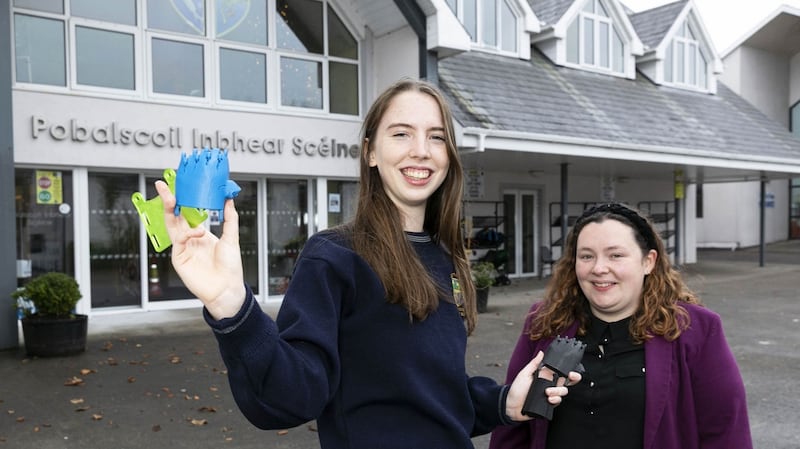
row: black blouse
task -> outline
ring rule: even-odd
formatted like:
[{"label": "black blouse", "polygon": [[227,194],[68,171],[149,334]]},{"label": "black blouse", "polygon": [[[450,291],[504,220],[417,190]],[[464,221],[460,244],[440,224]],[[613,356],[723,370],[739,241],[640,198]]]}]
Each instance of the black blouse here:
[{"label": "black blouse", "polygon": [[555,410],[548,430],[547,449],[573,449],[577,448],[608,449],[642,449],[645,402],[645,357],[643,345],[632,343],[629,332],[630,317],[610,324],[592,316],[590,328],[586,336],[577,338],[587,344],[582,361],[585,369],[581,382],[569,388],[569,393]]}]

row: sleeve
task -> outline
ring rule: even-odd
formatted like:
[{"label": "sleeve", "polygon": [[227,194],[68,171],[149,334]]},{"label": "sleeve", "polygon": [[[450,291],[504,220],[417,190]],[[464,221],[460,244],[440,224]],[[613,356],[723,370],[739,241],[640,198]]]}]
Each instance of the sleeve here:
[{"label": "sleeve", "polygon": [[206,320],[213,329],[228,373],[230,386],[237,405],[250,422],[261,429],[272,429],[293,427],[317,418],[334,394],[339,383],[340,363],[338,352],[338,325],[343,283],[324,260],[300,257],[292,281],[287,291],[276,322],[260,309],[248,287],[245,304],[236,316],[215,322],[205,311]]},{"label": "sleeve", "polygon": [[469,378],[467,382],[474,409],[476,413],[474,426],[471,432],[472,437],[486,434],[499,425],[505,425],[514,423],[505,415],[505,407],[508,390],[508,385],[498,385],[496,381],[488,377],[477,376]]},{"label": "sleeve", "polygon": [[[532,446],[533,433],[535,428],[535,420],[524,423],[515,423],[498,427],[492,432],[489,449],[517,449],[528,448]],[[537,346],[530,338],[526,331],[529,327],[533,315],[529,314],[509,362],[506,379],[506,384],[511,384],[518,374],[530,361],[534,357]],[[531,312],[535,312],[537,305],[533,305]]]},{"label": "sleeve", "polygon": [[[697,352],[690,362],[693,366],[691,383],[694,391],[694,404],[698,421],[697,425],[701,449],[723,449],[734,447],[745,449],[752,449],[752,444],[747,409],[745,387],[737,364],[724,335],[720,317],[712,312],[703,317],[705,332]],[[695,326],[695,316],[691,324]]]}]

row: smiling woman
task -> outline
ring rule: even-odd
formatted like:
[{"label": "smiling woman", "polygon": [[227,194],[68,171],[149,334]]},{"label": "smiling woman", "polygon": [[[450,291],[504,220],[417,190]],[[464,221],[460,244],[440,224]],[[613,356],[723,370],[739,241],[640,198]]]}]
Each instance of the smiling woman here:
[{"label": "smiling woman", "polygon": [[[651,222],[639,212],[623,204],[611,203],[588,208],[577,220],[567,239],[564,254],[556,263],[543,301],[533,305],[522,335],[509,363],[508,378],[514,378],[531,357],[548,347],[559,336],[574,337],[586,346],[581,363],[585,368],[582,382],[570,388],[570,394],[554,412],[552,422],[537,420],[528,425],[499,428],[493,432],[490,448],[495,449],[542,447],[557,449],[584,447],[607,449],[654,447],[656,437],[662,449],[701,449],[752,448],[743,382],[734,358],[723,334],[720,316],[702,306],[670,263],[662,241]],[[574,432],[581,427],[587,432]],[[602,431],[604,438],[595,438]]]}]

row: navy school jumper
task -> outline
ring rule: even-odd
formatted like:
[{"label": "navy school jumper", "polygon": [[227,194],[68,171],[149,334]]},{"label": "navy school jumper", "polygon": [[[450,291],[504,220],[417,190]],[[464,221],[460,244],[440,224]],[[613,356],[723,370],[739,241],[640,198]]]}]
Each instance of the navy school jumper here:
[{"label": "navy school jumper", "polygon": [[[227,368],[232,392],[241,411],[254,425],[264,429],[290,428],[316,419],[322,449],[432,448],[443,449],[473,448],[470,437],[490,432],[496,425],[510,423],[504,411],[507,388],[486,377],[469,377],[465,372],[466,328],[452,299],[440,300],[439,308],[422,321],[412,320],[404,307],[386,302],[382,283],[363,258],[353,251],[347,239],[333,231],[323,231],[310,238],[297,261],[292,279],[275,322],[262,311],[248,288],[245,303],[236,316],[217,321],[204,312],[205,319],[213,329]],[[450,275],[454,270],[450,255],[426,234],[408,233],[409,240],[434,278],[451,292]]]}]

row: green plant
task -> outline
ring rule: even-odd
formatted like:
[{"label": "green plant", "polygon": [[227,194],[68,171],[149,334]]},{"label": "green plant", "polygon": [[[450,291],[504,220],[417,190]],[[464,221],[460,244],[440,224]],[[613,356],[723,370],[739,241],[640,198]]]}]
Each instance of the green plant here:
[{"label": "green plant", "polygon": [[69,317],[73,315],[73,311],[77,303],[82,298],[77,281],[72,277],[66,274],[57,272],[50,272],[35,277],[22,287],[11,293],[12,298],[32,301],[35,308],[35,314],[45,316]]},{"label": "green plant", "polygon": [[477,289],[487,288],[495,284],[495,268],[492,263],[483,261],[485,262],[477,262],[471,265],[471,269],[472,279],[474,284]]}]

